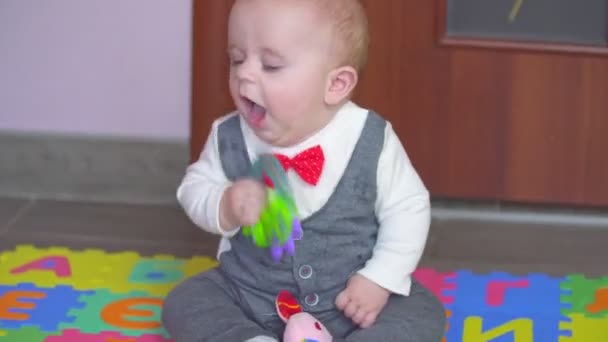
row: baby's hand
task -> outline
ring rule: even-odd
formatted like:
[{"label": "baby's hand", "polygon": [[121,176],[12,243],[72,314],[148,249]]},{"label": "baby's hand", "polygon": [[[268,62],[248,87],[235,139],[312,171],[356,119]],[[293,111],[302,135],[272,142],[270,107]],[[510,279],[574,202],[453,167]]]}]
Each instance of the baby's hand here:
[{"label": "baby's hand", "polygon": [[220,203],[220,223],[221,227],[227,230],[233,230],[241,226],[252,225],[256,223],[266,203],[266,190],[263,184],[257,181],[250,179],[243,179],[235,182],[225,191]]},{"label": "baby's hand", "polygon": [[370,280],[359,274],[356,274],[349,279],[346,289],[339,294],[336,299],[336,305],[345,315],[362,328],[368,328],[374,323],[378,315],[382,310],[386,304],[391,293]]}]

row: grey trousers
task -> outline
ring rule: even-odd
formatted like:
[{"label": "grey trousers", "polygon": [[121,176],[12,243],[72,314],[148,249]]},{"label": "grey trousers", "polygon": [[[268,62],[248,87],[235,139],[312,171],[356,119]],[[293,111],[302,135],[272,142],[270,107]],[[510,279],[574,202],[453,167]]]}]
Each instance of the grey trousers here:
[{"label": "grey trousers", "polygon": [[[285,325],[275,313],[260,313],[248,305],[235,286],[216,268],[190,278],[178,285],[170,292],[165,300],[162,315],[163,324],[173,339],[177,342],[241,342],[257,336],[265,336],[272,337],[280,341]],[[366,342],[371,341],[394,342],[439,342],[444,335],[446,320],[444,308],[434,295],[414,280],[409,297],[392,295],[372,327],[365,329],[358,328],[339,311],[330,311],[315,315],[333,335],[336,342],[341,341]]]}]

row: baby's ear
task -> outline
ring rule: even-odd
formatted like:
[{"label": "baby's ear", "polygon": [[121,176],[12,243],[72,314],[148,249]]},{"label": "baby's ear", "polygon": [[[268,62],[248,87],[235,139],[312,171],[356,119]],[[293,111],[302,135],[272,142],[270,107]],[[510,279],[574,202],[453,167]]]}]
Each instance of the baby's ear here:
[{"label": "baby's ear", "polygon": [[327,105],[336,105],[340,103],[345,99],[348,98],[358,82],[358,73],[352,66],[343,66],[329,71],[326,89],[324,99]]}]

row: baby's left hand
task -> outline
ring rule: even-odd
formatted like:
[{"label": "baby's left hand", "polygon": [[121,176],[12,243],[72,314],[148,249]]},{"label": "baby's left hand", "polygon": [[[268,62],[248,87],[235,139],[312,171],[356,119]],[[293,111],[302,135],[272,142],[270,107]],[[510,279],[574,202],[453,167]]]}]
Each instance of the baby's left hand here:
[{"label": "baby's left hand", "polygon": [[370,327],[375,321],[378,315],[382,310],[386,304],[391,293],[370,280],[359,274],[355,274],[349,280],[346,288],[337,296],[335,304],[348,317],[362,328]]}]

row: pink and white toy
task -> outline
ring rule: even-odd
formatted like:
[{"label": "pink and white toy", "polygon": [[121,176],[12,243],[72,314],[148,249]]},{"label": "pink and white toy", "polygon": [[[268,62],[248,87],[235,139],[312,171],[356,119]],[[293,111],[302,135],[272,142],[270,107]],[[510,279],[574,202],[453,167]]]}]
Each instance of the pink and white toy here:
[{"label": "pink and white toy", "polygon": [[277,311],[280,318],[287,324],[283,336],[283,342],[331,342],[333,338],[324,325],[310,314],[302,311],[301,307],[295,298],[287,291],[281,291],[277,296],[275,302]]}]

